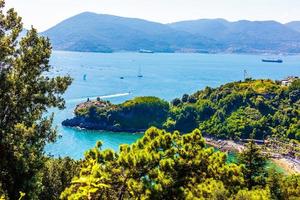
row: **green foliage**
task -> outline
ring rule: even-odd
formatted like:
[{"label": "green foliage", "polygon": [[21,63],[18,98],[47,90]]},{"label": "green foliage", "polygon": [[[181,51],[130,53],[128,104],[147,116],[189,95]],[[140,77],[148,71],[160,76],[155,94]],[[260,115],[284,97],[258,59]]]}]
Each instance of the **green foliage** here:
[{"label": "green foliage", "polygon": [[109,150],[101,150],[102,143],[98,141],[97,146],[86,153],[78,176],[74,177],[71,184],[61,195],[61,199],[143,199],[192,199],[202,200],[206,199],[219,200],[227,199],[238,200],[271,200],[300,199],[300,192],[300,175],[284,176],[271,169],[267,174],[265,168],[266,161],[259,149],[254,143],[249,143],[244,151],[239,158],[241,165],[232,164],[227,163],[226,154],[213,149],[205,147],[205,142],[199,130],[195,130],[191,133],[183,135],[176,131],[171,133],[155,128],[151,128],[146,131],[144,136],[132,145],[121,145],[119,153]]},{"label": "green foliage", "polygon": [[262,154],[259,146],[257,145],[252,141],[245,145],[245,148],[243,152],[238,155],[238,162],[244,166],[243,171],[244,176],[246,184],[249,189],[251,189],[255,186],[265,186],[266,182],[266,174],[267,176],[265,165],[266,167],[266,161],[267,161],[266,157]]},{"label": "green foliage", "polygon": [[[102,124],[99,128],[107,129],[111,129],[117,131],[142,131],[152,126],[162,127],[168,116],[169,108],[169,103],[156,97],[137,97],[120,104],[116,105],[101,101],[91,102],[87,102],[81,105],[77,106],[75,112],[77,116],[84,116],[86,121],[93,124],[97,127],[98,124]],[[98,102],[101,106],[97,106]]]},{"label": "green foliage", "polygon": [[189,200],[193,200],[197,199],[202,200],[206,199],[215,200],[224,200],[228,199],[229,195],[229,191],[225,188],[223,182],[214,180],[215,179],[206,179],[204,182],[197,185],[192,185],[184,191],[185,193],[185,199]]},{"label": "green foliage", "polygon": [[184,107],[183,108],[178,116],[177,114],[176,117],[174,121],[176,122],[175,125],[175,130],[180,130],[186,133],[191,131],[197,127],[198,125],[197,120],[198,122],[198,117],[197,110],[195,106],[188,105]]},{"label": "green foliage", "polygon": [[[290,86],[290,88],[284,87],[277,83],[270,80],[249,80],[245,82],[236,82],[227,84],[215,89],[207,88],[190,96],[197,97],[197,103],[183,103],[176,106],[174,104],[171,108],[170,116],[177,126],[173,126],[176,130],[182,131],[191,130],[195,128],[200,128],[205,134],[209,134],[221,138],[239,139],[240,138],[249,138],[252,133],[255,139],[263,139],[270,135],[282,138],[298,139],[300,134],[299,131],[300,105],[300,92],[294,86]],[[190,119],[189,124],[181,123],[183,113],[186,113],[186,107],[195,107],[196,112],[194,117]],[[295,86],[297,81],[294,81]]]},{"label": "green foliage", "polygon": [[300,90],[300,79],[297,79],[293,81],[289,87],[289,90],[293,91],[294,90]]},{"label": "green foliage", "polygon": [[25,192],[27,199],[35,199],[41,188],[39,183],[40,179],[38,175],[39,170],[43,167],[44,161],[44,147],[47,142],[53,142],[56,137],[56,130],[51,127],[53,117],[43,117],[43,113],[50,107],[56,107],[63,108],[64,106],[62,95],[70,84],[72,80],[68,77],[59,77],[51,78],[44,76],[50,69],[49,60],[51,53],[51,47],[48,39],[39,36],[35,28],[28,31],[25,37],[19,40],[18,37],[23,28],[21,19],[13,9],[9,9],[5,14],[4,9],[4,1],[0,0],[0,102],[0,183],[2,190],[9,199],[18,199],[20,196],[19,191]]},{"label": "green foliage", "polygon": [[169,103],[160,99],[156,97],[137,97],[133,99],[128,101],[127,101],[120,105],[120,111],[111,115],[115,118],[116,122],[120,124],[122,128],[123,127],[127,128],[134,127],[138,129],[146,129],[152,126],[156,126],[161,127],[163,122],[166,121],[167,116],[169,111]]},{"label": "green foliage", "polygon": [[292,175],[290,176],[284,177],[280,185],[281,185],[280,189],[281,188],[283,199],[287,199],[292,200],[300,199],[300,175]]},{"label": "green foliage", "polygon": [[[149,129],[142,138],[132,145],[122,145],[118,153],[111,150],[101,151],[102,142],[98,142],[95,148],[87,152],[82,163],[69,158],[57,159],[44,157],[44,148],[46,143],[56,141],[56,130],[51,127],[53,116],[43,117],[44,112],[50,107],[64,108],[63,94],[71,82],[70,77],[60,77],[50,78],[44,75],[50,70],[49,59],[51,52],[49,40],[39,36],[33,27],[22,40],[17,40],[22,28],[21,19],[12,8],[4,13],[4,1],[0,0],[0,160],[0,199],[56,199],[60,198],[65,199],[272,199],[300,199],[300,175],[286,177],[273,173],[267,179],[264,169],[265,159],[253,143],[240,155],[240,165],[226,163],[226,154],[206,147],[201,132],[195,129],[192,133],[183,135],[178,132],[170,133],[154,128]],[[84,116],[95,122],[104,121],[121,129],[145,129],[152,125],[163,126],[170,130],[180,130],[188,132],[199,126],[207,133],[225,137],[247,137],[251,134],[257,137],[273,134],[299,138],[299,83],[295,82],[287,89],[271,81],[249,81],[242,83],[231,83],[216,89],[207,88],[193,95],[184,95],[182,100],[173,101],[171,109],[169,103],[154,97],[139,97],[119,105],[113,105],[108,102],[97,104],[88,101],[88,107],[78,107],[75,115]],[[245,184],[250,190],[245,189]]]},{"label": "green foliage", "polygon": [[[108,123],[106,127],[102,126],[99,128],[121,131],[135,131],[144,130],[153,125],[160,128],[164,128],[169,131],[173,131],[177,130],[181,132],[186,133],[198,128],[206,134],[209,134],[219,138],[240,139],[249,138],[251,134],[256,139],[264,139],[268,136],[272,136],[284,139],[300,139],[300,134],[299,130],[300,122],[300,89],[295,89],[298,81],[294,81],[294,85],[289,87],[281,86],[281,84],[270,80],[248,80],[245,82],[235,82],[224,85],[214,89],[208,87],[191,95],[184,94],[181,99],[176,98],[169,104],[164,101],[154,97],[138,97],[119,105],[109,105],[105,107],[97,108],[97,112],[95,110],[89,110],[92,106],[81,107],[76,109],[75,113],[80,116],[86,116],[87,124],[91,122],[95,124]],[[78,122],[70,126],[80,126],[82,120],[78,120]]]},{"label": "green foliage", "polygon": [[182,102],[184,103],[188,102],[189,95],[188,94],[184,94],[181,99]]},{"label": "green foliage", "polygon": [[179,105],[181,102],[182,101],[178,98],[176,98],[172,100],[171,103],[173,106],[179,106]]},{"label": "green foliage", "polygon": [[240,190],[234,199],[237,200],[271,200],[270,190],[261,189],[257,189],[259,190]]},{"label": "green foliage", "polygon": [[[150,128],[141,139],[131,145],[121,145],[119,154],[109,150],[100,151],[101,143],[93,149],[86,153],[80,173],[80,176],[74,178],[71,186],[64,191],[61,196],[62,199],[185,199],[192,199],[193,196],[200,198],[216,198],[221,197],[225,198],[236,192],[243,183],[243,177],[240,167],[234,164],[230,164],[226,163],[226,155],[220,152],[216,152],[211,148],[205,148],[204,140],[199,130],[196,130],[189,134],[183,135],[177,132],[170,133],[154,128]],[[213,191],[218,188],[218,191]]]},{"label": "green foliage", "polygon": [[47,200],[58,199],[65,188],[70,186],[72,178],[75,176],[79,175],[80,166],[80,162],[79,161],[75,161],[68,157],[64,157],[66,158],[48,158],[46,162],[45,163],[44,168],[41,170],[40,175],[42,178],[41,182],[43,186],[42,191],[39,195],[39,199]]}]

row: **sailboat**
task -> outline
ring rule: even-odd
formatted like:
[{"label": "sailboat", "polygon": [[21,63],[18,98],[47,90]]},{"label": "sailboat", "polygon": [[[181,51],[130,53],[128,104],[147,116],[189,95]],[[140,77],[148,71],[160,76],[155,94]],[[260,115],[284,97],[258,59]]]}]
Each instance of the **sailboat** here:
[{"label": "sailboat", "polygon": [[141,72],[141,67],[139,67],[138,73],[137,77],[142,78],[143,76]]}]

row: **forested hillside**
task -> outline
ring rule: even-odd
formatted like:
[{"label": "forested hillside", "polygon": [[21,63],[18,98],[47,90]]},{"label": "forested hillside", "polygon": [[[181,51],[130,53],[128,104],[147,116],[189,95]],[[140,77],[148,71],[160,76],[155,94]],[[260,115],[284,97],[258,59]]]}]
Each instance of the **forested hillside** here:
[{"label": "forested hillside", "polygon": [[179,130],[187,132],[192,130],[198,126],[203,132],[217,137],[234,139],[243,138],[249,138],[251,134],[254,138],[261,139],[267,136],[274,135],[284,137],[300,139],[300,87],[299,80],[295,81],[290,87],[282,86],[280,82],[276,82],[269,80],[249,80],[245,82],[239,82],[229,83],[214,89],[208,87],[203,90],[189,96],[185,95],[180,99],[176,99],[171,102],[173,104],[168,121],[164,125],[165,129]]},{"label": "forested hillside", "polygon": [[273,136],[300,140],[300,87],[299,80],[294,81],[290,87],[282,86],[280,82],[275,82],[271,80],[248,80],[244,82],[235,82],[226,84],[215,89],[208,87],[191,95],[184,94],[182,98],[175,98],[169,105],[168,103],[153,97],[140,97],[118,105],[114,105],[110,104],[106,107],[97,107],[97,101],[84,103],[78,106],[75,112],[77,117],[64,121],[62,125],[73,126],[79,126],[84,128],[97,129],[106,129],[116,131],[139,131],[147,129],[150,126],[156,126],[171,131],[178,130],[182,132],[189,132],[198,127],[205,134],[221,138],[225,138],[236,139],[253,137],[258,139],[262,139],[268,136]]}]

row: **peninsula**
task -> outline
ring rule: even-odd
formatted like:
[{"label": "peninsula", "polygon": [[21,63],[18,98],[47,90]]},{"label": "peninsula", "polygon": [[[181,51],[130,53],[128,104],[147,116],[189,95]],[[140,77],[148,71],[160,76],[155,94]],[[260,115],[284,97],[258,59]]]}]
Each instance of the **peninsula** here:
[{"label": "peninsula", "polygon": [[292,139],[300,141],[300,134],[299,130],[300,126],[300,88],[299,79],[295,79],[291,84],[287,85],[279,81],[265,80],[249,80],[229,83],[216,88],[212,88],[208,87],[191,95],[185,94],[180,98],[173,99],[170,103],[156,97],[137,97],[133,99],[117,105],[111,103],[100,99],[85,102],[76,106],[74,118],[63,121],[64,126],[78,127],[86,129],[115,131],[138,132],[143,131],[152,126],[165,129],[169,131],[173,131],[177,130],[181,132],[187,133],[198,127],[204,134],[218,138],[235,140],[253,138],[261,140],[271,136],[286,139]]}]

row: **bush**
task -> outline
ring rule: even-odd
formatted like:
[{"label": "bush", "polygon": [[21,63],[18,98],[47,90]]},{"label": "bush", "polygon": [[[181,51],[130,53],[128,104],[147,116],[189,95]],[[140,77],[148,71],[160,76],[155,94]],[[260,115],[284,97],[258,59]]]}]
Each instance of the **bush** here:
[{"label": "bush", "polygon": [[181,100],[179,98],[175,98],[175,99],[171,101],[171,103],[173,106],[177,106],[181,104]]}]

